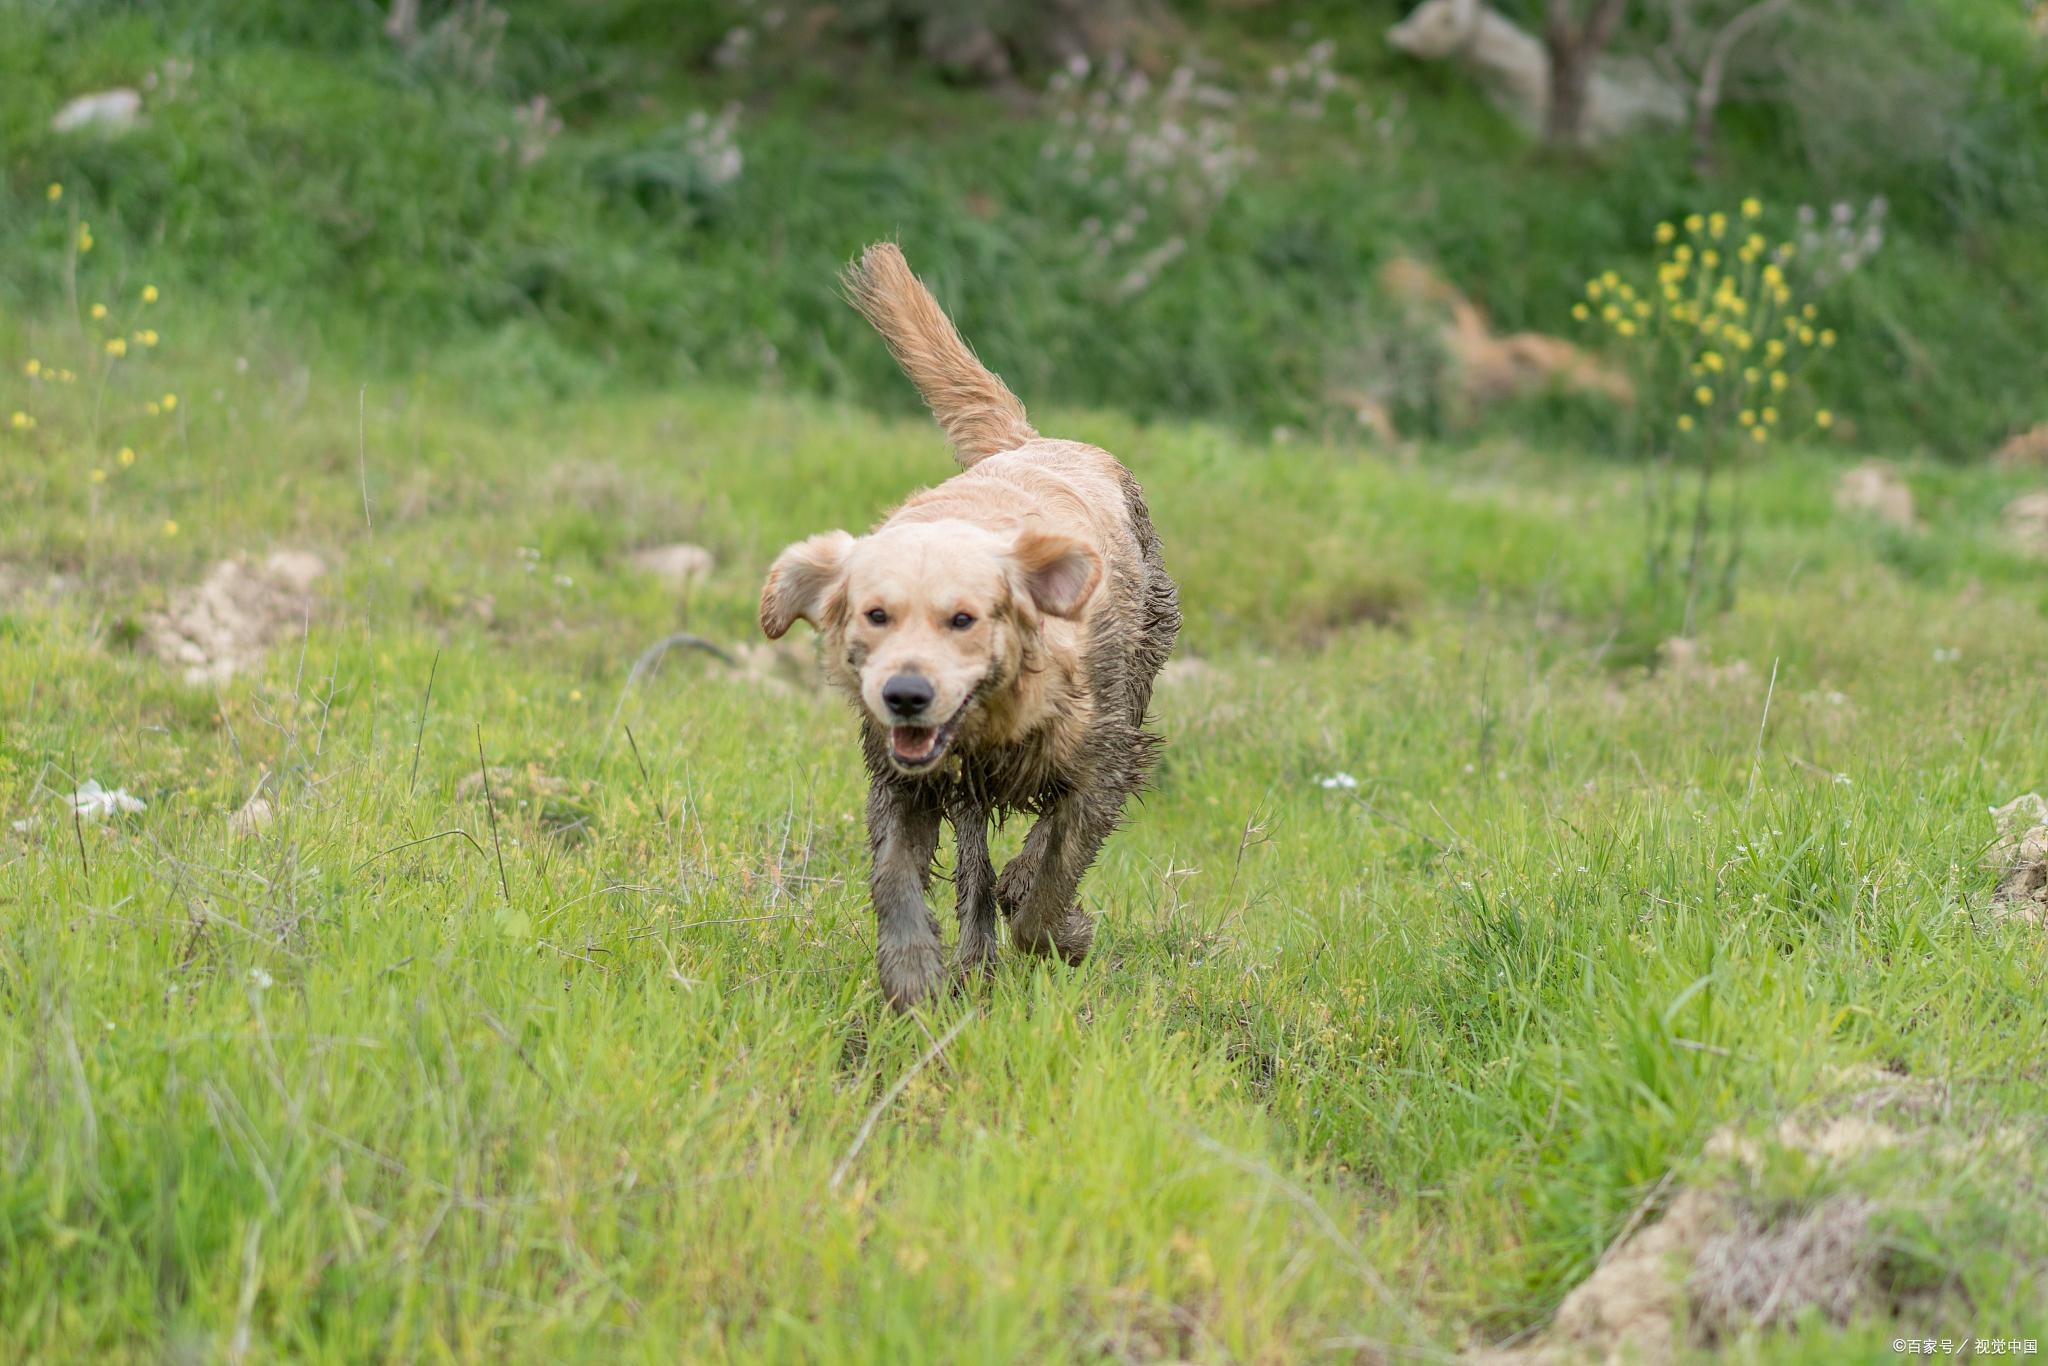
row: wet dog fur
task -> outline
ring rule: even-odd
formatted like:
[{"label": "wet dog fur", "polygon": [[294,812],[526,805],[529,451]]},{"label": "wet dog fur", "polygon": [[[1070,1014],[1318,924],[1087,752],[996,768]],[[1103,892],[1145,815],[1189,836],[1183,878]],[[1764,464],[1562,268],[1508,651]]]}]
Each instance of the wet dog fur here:
[{"label": "wet dog fur", "polygon": [[[952,442],[963,472],[908,499],[864,538],[830,531],[791,546],[774,561],[762,593],[760,625],[775,640],[801,618],[822,634],[827,675],[855,706],[870,783],[868,815],[880,985],[893,1007],[906,1010],[935,992],[943,977],[938,926],[926,902],[943,818],[955,826],[959,933],[955,972],[964,977],[992,967],[1003,919],[1015,947],[1080,963],[1093,943],[1093,920],[1076,902],[1077,885],[1145,779],[1158,739],[1144,728],[1154,682],[1179,632],[1178,602],[1139,485],[1113,456],[1088,444],[1040,437],[1015,395],[977,360],[893,244],[872,245],[843,276],[850,301],[874,324]],[[997,876],[986,842],[990,822],[1020,811],[1038,817],[1020,852]]]}]

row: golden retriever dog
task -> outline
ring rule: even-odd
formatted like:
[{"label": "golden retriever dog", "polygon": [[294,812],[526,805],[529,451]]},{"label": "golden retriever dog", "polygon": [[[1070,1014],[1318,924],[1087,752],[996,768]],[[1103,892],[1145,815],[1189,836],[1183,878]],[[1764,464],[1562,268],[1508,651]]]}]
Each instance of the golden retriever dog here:
[{"label": "golden retriever dog", "polygon": [[[761,595],[760,626],[774,640],[802,618],[823,636],[826,673],[858,713],[870,786],[868,816],[880,983],[890,1004],[903,1011],[929,996],[942,980],[939,928],[925,901],[943,818],[956,830],[959,975],[989,970],[997,948],[999,907],[1017,947],[1079,963],[1093,942],[1093,920],[1075,901],[1079,882],[1143,781],[1158,739],[1144,728],[1151,692],[1180,628],[1177,601],[1139,485],[1115,458],[1092,445],[1040,437],[1014,394],[976,358],[893,244],[872,245],[843,275],[849,299],[877,329],[951,441],[964,472],[911,497],[863,538],[830,530],[789,547],[774,561]],[[1019,810],[1039,817],[1018,856],[996,877],[986,842],[989,822]]]}]

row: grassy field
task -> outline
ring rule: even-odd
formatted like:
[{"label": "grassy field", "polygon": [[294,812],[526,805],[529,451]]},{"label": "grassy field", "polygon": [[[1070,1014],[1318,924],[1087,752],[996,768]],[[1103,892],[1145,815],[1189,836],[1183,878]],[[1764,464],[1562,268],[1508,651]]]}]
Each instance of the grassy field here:
[{"label": "grassy field", "polygon": [[[702,390],[571,402],[302,368],[290,349],[194,341],[184,356],[50,390],[35,429],[0,433],[0,813],[0,1354],[12,1359],[1372,1360],[1530,1340],[1613,1243],[1703,1193],[1760,1243],[1814,1219],[1858,1219],[1871,1260],[1841,1272],[1845,1322],[1818,1311],[1718,1345],[1763,1360],[1889,1360],[1894,1337],[2026,1337],[2047,1331],[2039,1089],[2047,1053],[2040,930],[1989,913],[1988,808],[2045,781],[2043,580],[1995,531],[2010,477],[1914,466],[1925,528],[1900,532],[1834,514],[1831,458],[1794,450],[1754,479],[1749,591],[1688,665],[1617,664],[1611,611],[1634,572],[1638,488],[1625,469],[1506,447],[1388,456],[1070,411],[1040,422],[1124,453],[1147,487],[1189,615],[1182,656],[1156,707],[1168,742],[1155,787],[1083,888],[1102,933],[1081,970],[1010,960],[989,989],[898,1019],[875,990],[856,756],[842,703],[689,653],[628,686],[637,652],[670,629],[747,642],[760,572],[788,538],[867,520],[948,463],[933,429],[797,399]],[[265,661],[222,685],[192,685],[150,654],[151,620],[220,558],[312,552],[328,571],[278,618]],[[630,550],[681,538],[712,550],[717,569],[681,596],[629,565]],[[142,811],[74,821],[66,796],[89,778],[143,799]],[[1728,1330],[1699,1283],[1676,1311],[1687,1342]],[[85,431],[142,452],[96,481]],[[1822,1119],[1861,1122],[1863,1141],[1814,1144]],[[6,339],[49,354],[56,325]],[[230,823],[259,791],[273,818]]]}]

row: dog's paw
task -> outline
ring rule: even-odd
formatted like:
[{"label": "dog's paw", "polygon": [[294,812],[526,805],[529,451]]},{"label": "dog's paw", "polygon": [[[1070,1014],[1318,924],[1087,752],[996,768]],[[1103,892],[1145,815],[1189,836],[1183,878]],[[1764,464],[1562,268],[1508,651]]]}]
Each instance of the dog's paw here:
[{"label": "dog's paw", "polygon": [[956,950],[952,971],[952,986],[956,992],[963,991],[994,978],[998,956],[998,943],[993,937],[964,934]]},{"label": "dog's paw", "polygon": [[941,977],[942,960],[935,936],[932,941],[886,946],[877,954],[880,983],[885,997],[896,1012],[903,1013],[919,1005],[934,993]]},{"label": "dog's paw", "polygon": [[1070,966],[1077,966],[1085,960],[1092,946],[1095,930],[1093,917],[1078,906],[1073,906],[1051,924],[1027,924],[1014,920],[1011,925],[1012,940],[1020,950],[1038,956],[1057,956]]}]

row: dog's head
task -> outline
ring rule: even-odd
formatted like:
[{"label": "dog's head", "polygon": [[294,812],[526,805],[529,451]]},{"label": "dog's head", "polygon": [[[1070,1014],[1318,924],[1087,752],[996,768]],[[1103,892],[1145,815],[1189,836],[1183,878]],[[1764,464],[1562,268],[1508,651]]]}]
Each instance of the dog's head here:
[{"label": "dog's head", "polygon": [[972,733],[981,711],[1017,683],[1042,634],[1044,616],[1073,617],[1081,611],[1100,579],[1101,565],[1093,550],[1065,536],[1035,530],[1005,536],[964,520],[895,524],[862,539],[834,530],[786,548],[772,566],[761,597],[760,622],[769,639],[780,638],[797,618],[808,621],[826,640],[828,673],[887,734],[890,762],[906,774],[931,770],[961,733]]}]

